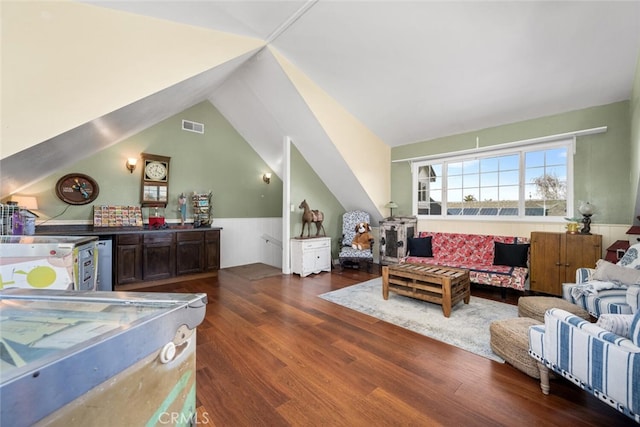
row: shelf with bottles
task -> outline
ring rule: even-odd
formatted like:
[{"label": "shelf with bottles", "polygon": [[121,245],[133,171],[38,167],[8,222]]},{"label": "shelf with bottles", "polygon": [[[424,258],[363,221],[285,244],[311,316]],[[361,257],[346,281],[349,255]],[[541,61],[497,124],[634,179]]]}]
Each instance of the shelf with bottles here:
[{"label": "shelf with bottles", "polygon": [[192,205],[194,213],[194,228],[205,227],[209,227],[212,222],[212,210],[213,208],[211,202],[212,196],[212,192],[204,193],[198,193],[194,192],[192,195]]}]

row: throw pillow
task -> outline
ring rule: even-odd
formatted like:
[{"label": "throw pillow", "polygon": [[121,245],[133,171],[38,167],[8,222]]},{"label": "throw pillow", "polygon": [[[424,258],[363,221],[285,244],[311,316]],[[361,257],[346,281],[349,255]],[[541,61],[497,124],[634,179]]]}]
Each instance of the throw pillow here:
[{"label": "throw pillow", "polygon": [[616,264],[623,267],[631,268],[640,269],[640,243],[636,243],[628,248],[628,249],[623,256]]},{"label": "throw pillow", "polygon": [[408,247],[409,255],[419,257],[433,257],[432,246],[432,236],[427,237],[417,238],[408,238]]},{"label": "throw pillow", "polygon": [[527,263],[530,244],[507,244],[499,242],[494,242],[494,258],[493,265],[503,265],[517,267],[528,267]]},{"label": "throw pillow", "polygon": [[634,316],[635,315],[615,314],[611,314],[607,313],[605,314],[601,314],[597,321],[596,325],[606,330],[615,334],[626,338],[630,338],[630,329]]},{"label": "throw pillow", "polygon": [[640,271],[633,268],[622,267],[602,259],[599,259],[596,264],[596,270],[593,275],[593,280],[608,281],[628,285],[640,283]]}]

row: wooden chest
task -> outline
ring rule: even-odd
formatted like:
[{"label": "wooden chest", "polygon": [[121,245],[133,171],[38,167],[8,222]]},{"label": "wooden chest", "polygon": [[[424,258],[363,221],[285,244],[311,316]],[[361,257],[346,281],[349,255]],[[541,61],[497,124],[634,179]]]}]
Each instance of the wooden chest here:
[{"label": "wooden chest", "polygon": [[410,237],[416,237],[418,232],[417,229],[417,217],[390,217],[379,222],[379,227],[380,237],[379,242],[380,252],[379,261],[381,265],[385,265],[399,263],[407,254],[407,239]]}]

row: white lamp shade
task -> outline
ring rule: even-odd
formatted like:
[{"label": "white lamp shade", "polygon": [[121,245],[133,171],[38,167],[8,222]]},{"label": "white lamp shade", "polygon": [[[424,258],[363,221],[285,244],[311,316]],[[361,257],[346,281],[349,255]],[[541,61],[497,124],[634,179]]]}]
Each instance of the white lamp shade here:
[{"label": "white lamp shade", "polygon": [[581,214],[586,215],[592,215],[594,211],[593,204],[592,206],[589,202],[585,202],[580,205],[579,209],[578,209]]},{"label": "white lamp shade", "polygon": [[14,202],[19,206],[29,210],[37,210],[38,208],[37,198],[34,196],[20,196],[13,195],[9,201]]}]

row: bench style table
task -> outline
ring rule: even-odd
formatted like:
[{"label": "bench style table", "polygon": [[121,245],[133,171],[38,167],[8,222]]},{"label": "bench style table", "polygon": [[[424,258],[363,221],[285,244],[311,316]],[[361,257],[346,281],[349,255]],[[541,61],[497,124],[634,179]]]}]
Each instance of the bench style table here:
[{"label": "bench style table", "polygon": [[468,305],[470,298],[470,282],[468,270],[424,264],[404,263],[382,267],[383,297],[387,301],[390,291],[402,295],[441,305],[444,316],[449,318],[452,306],[461,301]]}]

